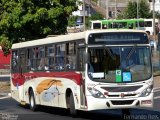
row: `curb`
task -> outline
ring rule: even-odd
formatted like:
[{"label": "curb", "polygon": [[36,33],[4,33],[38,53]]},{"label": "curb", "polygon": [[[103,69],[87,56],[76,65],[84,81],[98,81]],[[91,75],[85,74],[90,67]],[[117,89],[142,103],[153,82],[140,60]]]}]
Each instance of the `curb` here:
[{"label": "curb", "polygon": [[0,97],[0,101],[1,99],[10,98],[12,96],[3,96],[5,97]]},{"label": "curb", "polygon": [[3,97],[7,96],[11,96],[11,94],[9,93],[0,93],[0,98]]}]

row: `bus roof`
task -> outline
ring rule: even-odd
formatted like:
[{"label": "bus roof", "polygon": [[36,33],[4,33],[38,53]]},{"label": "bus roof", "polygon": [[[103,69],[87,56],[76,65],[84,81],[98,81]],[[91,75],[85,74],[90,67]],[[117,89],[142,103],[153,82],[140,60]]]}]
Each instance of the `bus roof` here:
[{"label": "bus roof", "polygon": [[120,28],[120,30],[114,29],[100,30],[96,29],[98,30],[88,30],[84,32],[72,33],[65,35],[61,35],[52,37],[48,37],[40,39],[29,41],[24,42],[16,43],[12,45],[12,49],[24,48],[29,47],[44,45],[52,43],[57,43],[70,41],[75,40],[81,39],[85,39],[85,37],[91,33],[95,33],[110,32],[141,32],[146,33],[145,31],[141,30],[125,29],[121,30]]},{"label": "bus roof", "polygon": [[84,38],[84,32],[80,32],[78,33],[72,33],[65,35],[53,36],[40,39],[28,41],[24,42],[16,43],[12,45],[12,49],[22,48],[26,47],[30,47],[39,45],[43,45],[57,42],[71,41],[72,40],[80,39]]},{"label": "bus roof", "polygon": [[110,22],[134,22],[138,21],[141,22],[139,21],[143,22],[145,20],[143,19],[120,19],[122,20],[118,19],[111,19],[107,20],[101,20],[103,24]]}]

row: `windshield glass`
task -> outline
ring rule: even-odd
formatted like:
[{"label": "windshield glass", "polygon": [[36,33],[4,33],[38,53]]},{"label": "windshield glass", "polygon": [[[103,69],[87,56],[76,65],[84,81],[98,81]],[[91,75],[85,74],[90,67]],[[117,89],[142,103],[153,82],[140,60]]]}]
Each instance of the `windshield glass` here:
[{"label": "windshield glass", "polygon": [[133,46],[129,47],[115,47],[95,48],[88,48],[89,55],[88,72],[89,78],[95,81],[99,81],[108,83],[125,82],[136,82],[148,79],[151,77],[151,68],[150,51],[149,47],[139,47]]}]

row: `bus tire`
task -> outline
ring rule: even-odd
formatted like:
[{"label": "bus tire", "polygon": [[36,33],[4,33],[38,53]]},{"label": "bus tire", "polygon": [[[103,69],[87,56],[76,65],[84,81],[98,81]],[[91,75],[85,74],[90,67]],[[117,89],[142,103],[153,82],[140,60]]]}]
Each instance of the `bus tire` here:
[{"label": "bus tire", "polygon": [[35,100],[34,94],[33,90],[30,90],[29,95],[29,104],[30,108],[32,111],[36,111],[37,107]]},{"label": "bus tire", "polygon": [[69,110],[72,117],[76,117],[77,113],[77,110],[75,108],[75,104],[74,100],[73,93],[70,94],[69,102],[69,106],[70,106]]}]

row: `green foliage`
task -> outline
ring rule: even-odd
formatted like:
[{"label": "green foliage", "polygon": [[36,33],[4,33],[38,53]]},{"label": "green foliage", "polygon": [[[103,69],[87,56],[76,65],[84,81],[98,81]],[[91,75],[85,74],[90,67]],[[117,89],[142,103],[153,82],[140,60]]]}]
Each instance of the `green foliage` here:
[{"label": "green foliage", "polygon": [[72,26],[76,25],[76,22],[78,18],[78,16],[70,16],[68,20],[68,26]]},{"label": "green foliage", "polygon": [[[137,18],[137,2],[135,1],[129,1],[129,2],[126,9],[124,11],[123,10],[121,14],[119,14],[117,18],[120,19],[130,19]],[[138,18],[150,18],[152,17],[152,13],[150,12],[149,3],[145,0],[139,0],[138,7]]]},{"label": "green foliage", "polygon": [[103,16],[101,14],[97,13],[96,13],[92,15],[91,15],[90,19],[93,20],[99,20],[103,19]]},{"label": "green foliage", "polygon": [[14,43],[24,41],[36,39],[45,37],[50,34],[65,34],[67,25],[68,23],[68,18],[71,14],[73,11],[77,10],[77,6],[76,4],[78,0],[1,0],[0,3],[0,35],[4,34],[8,39]]},{"label": "green foliage", "polygon": [[150,8],[148,2],[145,0],[140,0],[140,1],[139,5],[140,3],[139,11],[139,17],[142,18],[151,18],[152,17],[152,13],[150,12]]},{"label": "green foliage", "polygon": [[0,45],[2,48],[4,55],[6,56],[10,53],[11,43],[8,39],[8,38],[3,35],[1,36],[0,37]]}]

